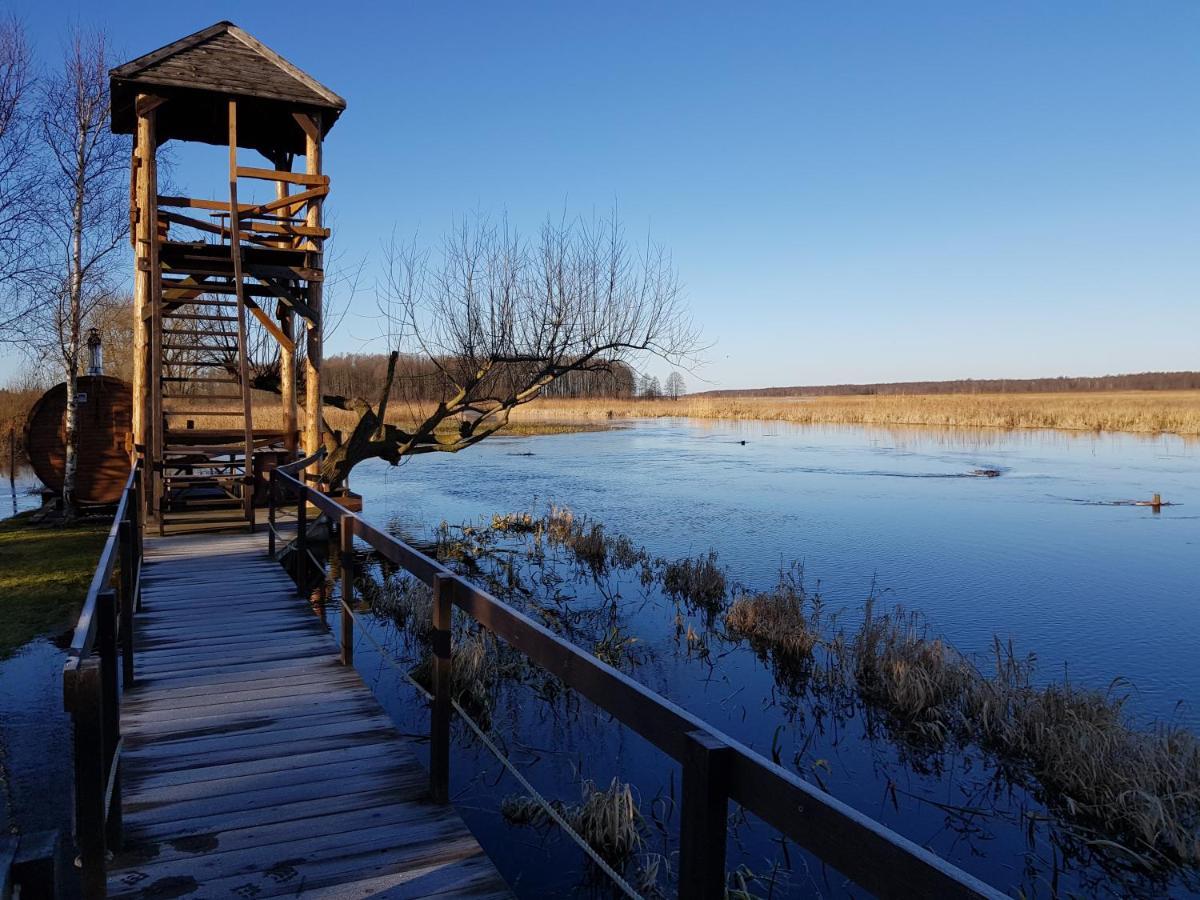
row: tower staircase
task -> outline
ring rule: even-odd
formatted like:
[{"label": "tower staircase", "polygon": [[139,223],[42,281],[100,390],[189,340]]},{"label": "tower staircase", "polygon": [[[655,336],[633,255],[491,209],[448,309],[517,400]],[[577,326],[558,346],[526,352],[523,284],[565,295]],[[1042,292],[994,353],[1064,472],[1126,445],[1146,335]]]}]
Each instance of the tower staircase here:
[{"label": "tower staircase", "polygon": [[[319,319],[306,302],[310,286],[324,280],[320,265],[321,243],[329,231],[309,222],[308,208],[328,194],[328,178],[276,169],[240,168],[231,149],[229,203],[180,197],[158,196],[158,252],[160,300],[153,331],[159,376],[159,428],[155,429],[153,457],[162,462],[154,501],[160,532],[171,526],[211,526],[245,524],[253,530],[257,456],[276,453],[295,444],[293,435],[256,431],[254,426],[252,354],[296,353],[292,324],[297,317],[306,327],[316,327]],[[261,204],[239,204],[238,185],[242,179],[269,180],[277,186],[277,199]],[[303,189],[293,194],[286,189],[295,183]]]}]

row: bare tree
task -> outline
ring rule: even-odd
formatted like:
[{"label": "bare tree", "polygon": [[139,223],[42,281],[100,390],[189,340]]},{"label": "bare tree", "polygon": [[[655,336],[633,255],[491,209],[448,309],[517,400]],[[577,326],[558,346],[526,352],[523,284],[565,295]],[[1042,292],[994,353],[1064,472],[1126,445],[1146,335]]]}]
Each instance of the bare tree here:
[{"label": "bare tree", "polygon": [[63,498],[67,514],[73,513],[77,450],[76,380],[81,360],[81,333],[98,306],[112,293],[112,265],[120,260],[115,252],[127,234],[128,220],[124,181],[129,157],[128,139],[111,134],[106,37],[102,32],[73,31],[70,37],[61,69],[43,81],[38,126],[48,159],[48,172],[39,205],[44,252],[37,317],[39,328],[34,342],[61,363],[67,382],[66,445]]},{"label": "bare tree", "polygon": [[672,401],[677,400],[686,393],[686,385],[682,375],[677,371],[672,371],[668,376],[665,383],[665,393]]},{"label": "bare tree", "polygon": [[15,17],[0,18],[0,340],[13,340],[25,311],[23,301],[28,295],[26,282],[33,269],[28,251],[34,239],[33,222],[42,173],[39,165],[35,119],[31,109],[32,91],[34,85],[31,54],[22,25]]},{"label": "bare tree", "polygon": [[[391,240],[385,248],[385,273],[377,300],[393,347],[378,402],[327,396],[326,403],[358,413],[357,426],[341,441],[326,427],[323,475],[334,487],[342,485],[355,465],[377,457],[395,464],[408,455],[433,452],[458,452],[503,429],[513,408],[536,399],[548,385],[572,372],[608,372],[634,358],[654,356],[679,364],[692,361],[702,347],[684,304],[673,265],[663,248],[648,244],[639,252],[632,251],[615,216],[605,220],[547,221],[533,242],[524,240],[507,225],[479,218],[463,222],[449,234],[436,254]],[[419,354],[429,365],[419,386],[397,383],[397,360]],[[418,423],[408,429],[388,421],[389,402],[408,403],[404,421]],[[427,402],[432,382],[438,400]]]}]

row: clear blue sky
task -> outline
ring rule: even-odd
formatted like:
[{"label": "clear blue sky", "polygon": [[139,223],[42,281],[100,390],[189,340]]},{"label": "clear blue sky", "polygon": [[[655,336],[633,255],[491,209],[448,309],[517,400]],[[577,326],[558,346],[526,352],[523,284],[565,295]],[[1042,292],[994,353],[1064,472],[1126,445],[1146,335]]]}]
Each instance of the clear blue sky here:
[{"label": "clear blue sky", "polygon": [[[714,345],[702,375],[714,386],[1100,373],[1200,366],[1200,2],[848,2],[710,5],[654,3],[325,3],[300,7],[212,2],[197,4],[9,0],[32,31],[40,56],[52,59],[71,20],[107,27],[122,61],[227,17],[346,97],[350,106],[326,144],[339,244],[346,254],[378,256],[379,238],[392,229],[433,239],[458,215],[477,209],[502,213],[530,231],[548,211],[606,209],[616,200],[632,234],[650,233],[672,249],[698,322]],[[333,340],[333,351],[360,349],[375,327],[353,312]]]}]

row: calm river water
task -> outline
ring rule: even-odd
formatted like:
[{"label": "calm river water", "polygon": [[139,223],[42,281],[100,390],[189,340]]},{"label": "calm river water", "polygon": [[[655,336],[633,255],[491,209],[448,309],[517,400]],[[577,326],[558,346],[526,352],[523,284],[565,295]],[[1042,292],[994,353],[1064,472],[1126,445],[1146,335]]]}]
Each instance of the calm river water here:
[{"label": "calm river water", "polygon": [[[489,441],[461,454],[420,456],[398,468],[369,464],[354,471],[354,488],[366,498],[364,516],[409,540],[433,541],[439,523],[477,524],[497,513],[545,513],[551,504],[569,507],[666,561],[715,550],[731,581],[753,590],[772,587],[782,567],[803,564],[806,583],[852,626],[872,588],[884,603],[922,612],[932,629],[966,653],[986,655],[996,635],[1037,656],[1038,677],[1106,688],[1116,680],[1138,725],[1169,719],[1200,730],[1200,443],[1176,438],[1030,432],[899,430],[660,420],[629,423],[609,431]],[[1006,780],[985,755],[971,748],[914,749],[864,714],[794,684],[710,619],[640,582],[633,569],[594,573],[551,553],[549,560],[524,560],[519,575],[538,582],[529,601],[573,629],[572,639],[609,630],[634,639],[624,671],[854,806],[1011,894],[1178,895],[1197,893],[1191,875],[1141,878],[1092,855],[1030,785]],[[626,869],[631,878],[648,854],[662,854],[658,882],[666,888],[677,845],[679,772],[662,754],[585,702],[528,677],[500,685],[486,714],[490,735],[546,797],[575,803],[585,779],[606,786],[614,776],[632,785],[645,819],[643,852]],[[609,894],[557,829],[509,826],[499,812],[502,801],[525,793],[472,734],[456,724],[453,800],[521,897]],[[11,776],[4,798],[28,828],[61,824],[68,809],[66,768],[46,766],[45,746],[62,746],[66,724],[56,686],[63,651],[42,640],[0,664],[0,751]],[[758,897],[852,895],[842,878],[750,818],[732,824],[728,864]],[[367,619],[379,649],[359,640],[355,663],[423,755],[428,713],[403,675],[427,652],[390,619]],[[1149,498],[1155,491],[1172,504],[1159,511],[1115,502]]]},{"label": "calm river water", "polygon": [[[732,581],[756,590],[773,586],[782,567],[801,562],[809,588],[818,586],[828,608],[853,623],[869,593],[924,614],[931,630],[983,662],[996,636],[1037,657],[1037,676],[1105,688],[1117,680],[1132,719],[1143,726],[1160,719],[1200,726],[1200,444],[1177,438],[1035,432],[907,430],[659,420],[631,423],[609,431],[488,442],[461,454],[420,456],[399,467],[367,465],[355,470],[353,487],[366,497],[364,516],[411,540],[431,540],[438,523],[478,523],[500,512],[544,513],[551,503],[567,506],[668,560],[715,550]],[[1043,896],[1070,891],[1104,895],[1188,893],[1196,886],[1179,875],[1156,881],[1112,871],[1059,827],[1030,787],[1008,783],[972,749],[918,754],[874,727],[861,714],[831,711],[818,695],[795,696],[762,658],[685,609],[681,616],[706,638],[704,654],[680,637],[681,610],[661,593],[619,573],[586,578],[559,565],[554,600],[565,610],[614,599],[619,629],[638,638],[639,657],[625,671],[736,737],[827,788],[832,794],[1007,891]],[[605,786],[615,776],[633,784],[648,824],[647,850],[673,860],[678,775],[662,755],[582,701],[567,702],[526,685],[504,692],[492,713],[492,734],[545,795],[574,802],[585,778]],[[455,780],[456,801],[521,895],[552,896],[589,888],[580,854],[554,830],[509,827],[496,811],[501,800],[523,792],[465,730],[457,734],[456,770],[485,773]],[[760,896],[845,894],[842,878],[749,820],[734,827],[728,866],[758,877],[751,887]],[[404,729],[423,735],[426,714],[392,662],[411,665],[413,648],[390,622],[374,626],[384,653],[363,646],[358,664]],[[1148,498],[1157,491],[1170,504],[1159,511],[1118,502]]]}]

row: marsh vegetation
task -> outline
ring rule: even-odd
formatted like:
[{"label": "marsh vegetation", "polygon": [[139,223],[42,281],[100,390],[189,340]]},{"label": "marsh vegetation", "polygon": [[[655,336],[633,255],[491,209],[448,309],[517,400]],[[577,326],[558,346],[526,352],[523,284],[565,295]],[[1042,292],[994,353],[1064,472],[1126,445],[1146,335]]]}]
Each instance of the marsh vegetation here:
[{"label": "marsh vegetation", "polygon": [[[936,632],[920,613],[889,605],[875,588],[855,607],[833,610],[797,564],[784,566],[772,583],[758,589],[733,579],[714,550],[668,560],[583,515],[555,505],[542,512],[518,511],[436,530],[438,556],[595,656],[670,696],[677,695],[684,672],[695,670],[706,683],[725,682],[732,698],[744,691],[722,673],[744,652],[766,664],[774,685],[758,713],[778,722],[771,745],[759,749],[828,789],[833,762],[822,754],[863,742],[885,778],[885,792],[898,811],[906,800],[931,806],[945,818],[944,827],[968,843],[999,832],[1027,843],[1024,880],[1008,886],[1035,893],[1046,878],[1118,878],[1130,893],[1153,892],[1165,883],[1193,884],[1200,859],[1196,837],[1200,816],[1200,745],[1191,731],[1175,723],[1138,724],[1127,714],[1121,682],[1101,691],[1061,678],[1039,676],[1033,658],[997,636],[988,655],[964,654]],[[678,822],[674,778],[623,781],[603,766],[622,757],[581,751],[618,726],[593,713],[569,690],[473,625],[455,618],[454,697],[494,740],[525,761],[556,757],[541,785],[553,807],[608,863],[650,892],[669,889]],[[415,680],[426,681],[429,590],[376,561],[364,560],[361,584],[379,622],[401,639],[391,647],[410,659]],[[810,875],[779,847],[751,868],[731,857],[730,896],[768,896]],[[532,828],[548,842],[557,829],[531,796],[495,784],[489,791],[510,826]],[[762,847],[763,827],[734,815],[735,840]],[[970,801],[948,803],[913,783],[971,790]],[[784,728],[798,732],[790,758],[779,737]],[[1056,849],[1048,862],[1039,855],[1046,844]]]}]

